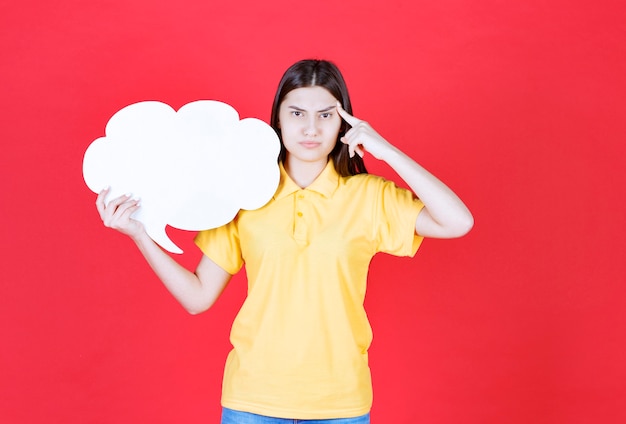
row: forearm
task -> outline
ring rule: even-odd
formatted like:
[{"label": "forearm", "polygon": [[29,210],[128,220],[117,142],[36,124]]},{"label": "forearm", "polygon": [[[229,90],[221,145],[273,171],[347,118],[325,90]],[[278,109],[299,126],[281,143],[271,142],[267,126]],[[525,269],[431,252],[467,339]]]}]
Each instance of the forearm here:
[{"label": "forearm", "polygon": [[416,232],[423,236],[442,238],[448,238],[459,237],[467,233],[473,225],[473,218],[470,212],[457,195],[438,179],[408,156],[392,145],[381,136],[367,123],[347,113],[338,101],[337,110],[341,116],[352,128],[341,138],[341,142],[347,145],[350,156],[357,154],[363,156],[366,151],[373,155],[377,159],[385,161],[409,186],[422,201],[426,207],[418,215],[415,225]]},{"label": "forearm", "polygon": [[209,282],[203,283],[196,273],[190,271],[181,265],[160,248],[145,232],[138,237],[133,239],[149,265],[167,289],[187,311],[193,314],[199,313],[209,308],[215,301],[221,292],[222,287],[217,287],[220,285]]},{"label": "forearm", "polygon": [[473,227],[473,217],[469,210],[457,195],[441,181],[407,155],[395,147],[389,144],[389,148],[382,158],[408,185],[411,189],[421,200],[425,204],[425,209],[416,223],[416,231],[422,235],[441,238],[448,238],[459,237],[467,233]]},{"label": "forearm", "polygon": [[96,206],[105,227],[113,228],[130,237],[136,244],[148,263],[166,287],[188,312],[195,314],[206,310],[215,302],[232,276],[204,255],[194,273],[183,267],[160,248],[148,235],[142,223],[131,218],[133,213],[139,209],[141,203],[128,195],[120,196],[105,204],[105,199],[109,191],[108,188],[101,191],[96,200]]}]

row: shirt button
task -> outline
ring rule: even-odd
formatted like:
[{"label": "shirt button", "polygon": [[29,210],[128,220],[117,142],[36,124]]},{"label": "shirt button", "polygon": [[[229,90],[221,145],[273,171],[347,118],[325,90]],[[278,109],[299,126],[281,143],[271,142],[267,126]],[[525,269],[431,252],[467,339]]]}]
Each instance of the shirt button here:
[{"label": "shirt button", "polygon": [[300,217],[304,216],[303,215],[303,213],[301,212],[297,212],[297,216]]},{"label": "shirt button", "polygon": [[299,194],[301,195],[298,195],[299,200],[300,199],[304,199],[305,196],[303,194]]}]

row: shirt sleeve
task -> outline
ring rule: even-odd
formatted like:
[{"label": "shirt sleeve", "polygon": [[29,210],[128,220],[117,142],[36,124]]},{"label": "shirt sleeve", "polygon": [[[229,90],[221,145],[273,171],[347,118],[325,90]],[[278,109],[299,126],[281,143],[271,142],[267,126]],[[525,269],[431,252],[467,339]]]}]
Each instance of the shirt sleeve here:
[{"label": "shirt sleeve", "polygon": [[201,231],[195,236],[195,243],[203,253],[228,273],[232,275],[236,274],[242,267],[244,262],[242,256],[239,236],[238,232],[237,219],[234,220],[223,226],[217,228]]},{"label": "shirt sleeve", "polygon": [[422,236],[416,234],[415,227],[417,216],[425,205],[409,190],[397,187],[393,182],[382,180],[375,203],[374,216],[375,237],[378,251],[400,256],[414,256],[423,240]]}]

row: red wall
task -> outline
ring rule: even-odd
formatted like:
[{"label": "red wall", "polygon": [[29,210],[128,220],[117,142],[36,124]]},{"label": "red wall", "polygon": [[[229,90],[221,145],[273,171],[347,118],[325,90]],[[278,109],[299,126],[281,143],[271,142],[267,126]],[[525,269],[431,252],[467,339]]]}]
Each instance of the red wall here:
[{"label": "red wall", "polygon": [[[268,119],[274,89],[284,69],[297,59],[314,56],[335,60],[346,74],[357,114],[454,188],[475,214],[476,224],[469,236],[453,241],[427,240],[415,259],[375,257],[366,304],[375,332],[371,356],[375,388],[374,423],[626,423],[626,409],[618,404],[626,397],[625,317],[623,310],[626,291],[623,146],[626,140],[626,37],[622,1],[393,0],[382,2],[347,0],[330,2],[248,1],[239,2],[116,0],[104,2],[23,0],[0,5],[0,96],[2,271],[0,286],[0,423],[214,423],[218,421],[221,375],[228,344],[228,328],[244,295],[245,276],[236,277],[214,309],[194,318],[186,314],[153,276],[130,241],[102,227],[94,206],[95,197],[81,181],[82,154],[114,112],[133,102],[156,99],[177,107],[196,99],[217,99],[234,105],[242,115]],[[188,232],[172,231],[174,240],[188,250],[182,261],[192,268],[199,257]],[[368,161],[371,170],[395,178],[386,166]]]}]

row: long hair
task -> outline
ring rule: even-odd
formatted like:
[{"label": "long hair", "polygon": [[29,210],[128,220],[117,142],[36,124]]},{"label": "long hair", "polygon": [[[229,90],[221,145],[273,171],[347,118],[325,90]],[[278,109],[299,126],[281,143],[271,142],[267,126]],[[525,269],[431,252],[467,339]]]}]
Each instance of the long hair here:
[{"label": "long hair", "polygon": [[[287,152],[284,146],[279,125],[279,110],[284,97],[291,91],[297,88],[319,86],[329,91],[342,105],[343,109],[352,115],[352,107],[345,80],[336,65],[329,61],[313,59],[298,61],[287,69],[279,83],[273,103],[270,124],[277,133],[281,143],[281,150],[279,156],[280,163],[285,160]],[[367,172],[362,159],[358,154],[351,158],[349,156],[348,146],[339,141],[349,128],[343,119],[335,146],[329,155],[333,162],[337,173],[342,176],[349,176]]]}]

